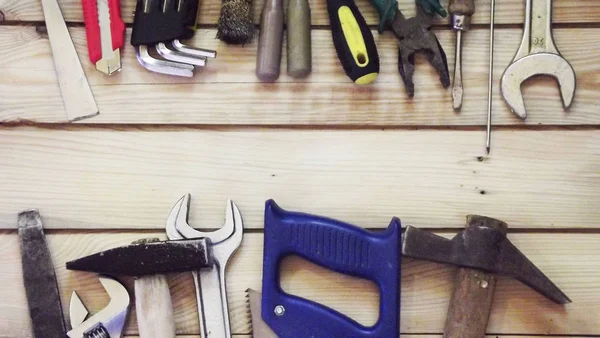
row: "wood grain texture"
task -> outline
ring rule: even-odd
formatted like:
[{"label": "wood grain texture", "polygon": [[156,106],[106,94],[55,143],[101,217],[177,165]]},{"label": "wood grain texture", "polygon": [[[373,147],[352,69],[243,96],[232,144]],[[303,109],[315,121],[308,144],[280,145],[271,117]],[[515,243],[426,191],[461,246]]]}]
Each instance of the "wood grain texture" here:
[{"label": "wood grain texture", "polygon": [[[600,261],[594,259],[600,255],[600,234],[524,234],[509,234],[509,238],[535,264],[573,299],[573,303],[564,306],[556,305],[514,279],[499,278],[488,332],[498,334],[569,334],[587,336],[600,332],[600,323],[597,318],[600,308]],[[297,258],[289,258],[282,266],[283,288],[294,294],[317,301],[343,312],[363,323],[373,323],[377,315],[377,300],[376,287],[371,283],[329,272]],[[401,331],[405,333],[441,333],[453,284],[455,268],[427,262],[404,259],[402,268]],[[90,273],[65,271],[65,261],[115,246],[127,244],[140,237],[165,235],[157,232],[121,232],[117,233],[50,232],[48,238],[63,300],[63,308],[67,311],[68,298],[72,290],[77,290],[92,314],[101,309],[108,301],[96,275]],[[17,234],[13,231],[5,231],[0,234],[0,282],[4,287],[0,289],[0,331],[11,337],[28,337],[30,330],[20,265]],[[244,334],[250,333],[244,290],[249,287],[256,289],[261,288],[262,249],[263,235],[258,233],[247,233],[238,253],[234,256],[228,271],[228,288],[233,333]],[[191,274],[168,275],[173,303],[178,334],[198,334],[195,294]],[[126,334],[137,334],[135,314],[132,310]],[[132,279],[121,279],[131,293]]]},{"label": "wood grain texture", "polygon": [[119,131],[112,129],[85,129],[69,131],[26,127],[0,128],[0,179],[3,183],[0,199],[0,228],[14,228],[16,213],[27,208],[38,207],[44,218],[46,228],[62,229],[69,228],[147,228],[162,229],[170,208],[185,193],[192,193],[191,223],[197,227],[217,228],[223,224],[225,201],[231,197],[239,206],[247,228],[262,228],[264,201],[272,197],[284,208],[326,215],[365,227],[385,227],[393,216],[399,216],[404,223],[421,227],[464,227],[465,215],[475,213],[504,220],[512,228],[598,228],[600,193],[600,133],[596,131],[495,131],[492,156],[484,157],[484,133],[479,131],[305,131],[253,129],[228,131],[188,129],[170,130],[166,128]]},{"label": "wood grain texture", "polygon": [[[464,67],[465,100],[461,114],[452,111],[451,92],[443,89],[435,72],[423,57],[417,57],[416,84],[416,98],[408,99],[397,69],[397,41],[392,34],[375,35],[381,57],[381,75],[372,86],[355,86],[344,74],[333,48],[330,32],[321,30],[313,31],[313,73],[306,79],[294,79],[286,75],[284,68],[279,82],[274,84],[260,84],[255,77],[256,43],[243,48],[227,46],[215,39],[215,30],[204,29],[197,32],[193,45],[217,50],[219,56],[191,79],[156,74],[143,69],[137,62],[131,46],[127,45],[123,55],[123,71],[110,77],[97,72],[88,59],[84,28],[72,28],[71,32],[100,110],[101,114],[82,123],[177,124],[328,125],[377,126],[431,126],[484,125],[486,120],[488,65],[487,30],[476,30],[469,32],[464,45]],[[503,29],[497,31],[494,102],[494,125],[600,125],[600,94],[600,63],[590,55],[600,55],[600,28],[580,29],[555,29],[556,43],[576,70],[578,85],[574,104],[569,112],[563,111],[556,81],[546,76],[530,80],[523,90],[529,115],[525,122],[509,111],[500,94],[499,79],[513,57],[521,37],[521,29]],[[54,70],[48,40],[33,27],[21,26],[0,26],[0,44],[7,47],[0,50],[0,70],[4,80],[0,85],[0,121],[13,122],[24,120],[53,123],[64,121],[64,110]],[[449,65],[453,67],[454,34],[450,31],[438,31],[438,35],[448,55]]]},{"label": "wood grain texture", "polygon": [[[553,19],[555,23],[582,23],[597,22],[600,15],[600,3],[595,0],[563,0],[554,2],[554,12]],[[34,0],[0,0],[0,9],[5,13],[5,20],[18,21],[44,21],[40,3]],[[497,1],[496,22],[503,24],[519,24],[523,22],[524,14],[524,1],[516,0]],[[205,0],[200,2],[200,12],[199,23],[206,25],[215,25],[220,14],[221,0]],[[83,22],[83,16],[80,0],[59,0],[60,6],[67,21],[74,22]],[[326,0],[310,0],[313,25],[329,25],[326,7]],[[476,3],[476,12],[473,18],[473,24],[484,24],[489,23],[489,14],[490,0],[483,0]],[[371,5],[366,1],[357,1],[357,5],[369,25],[376,25],[379,21],[377,14]],[[132,23],[136,0],[121,0],[121,11],[123,19],[128,23]],[[399,8],[408,16],[414,15],[415,9],[414,1],[408,0],[398,0]],[[255,0],[254,5],[254,22],[258,24],[260,12],[263,5],[263,0]],[[438,18],[437,24],[448,24],[448,19]],[[447,9],[448,1],[442,0],[441,2]]]}]

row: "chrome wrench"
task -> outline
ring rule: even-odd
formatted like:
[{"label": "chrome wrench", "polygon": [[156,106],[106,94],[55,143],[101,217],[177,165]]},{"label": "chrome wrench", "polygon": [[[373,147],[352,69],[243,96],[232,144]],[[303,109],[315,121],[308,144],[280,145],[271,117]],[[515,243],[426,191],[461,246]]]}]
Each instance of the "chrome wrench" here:
[{"label": "chrome wrench", "polygon": [[194,281],[196,288],[196,292],[200,326],[200,337],[205,338],[228,338],[232,336],[230,323],[225,279],[226,265],[241,243],[243,236],[243,223],[240,211],[230,199],[227,203],[225,224],[220,229],[210,232],[199,231],[192,228],[187,221],[189,209],[190,195],[186,194],[173,207],[168,217],[166,224],[167,237],[171,240],[189,238],[207,238],[214,265],[211,269],[204,269],[193,272]]},{"label": "chrome wrench", "polygon": [[558,82],[560,89],[562,102],[565,109],[569,108],[574,98],[576,83],[575,71],[566,59],[562,57],[554,43],[552,35],[552,0],[526,0],[525,22],[522,41],[520,46],[512,62],[505,71],[501,79],[501,91],[505,101],[513,112],[523,119],[527,118],[527,114],[521,91],[521,83],[534,75],[546,75],[554,77]]}]

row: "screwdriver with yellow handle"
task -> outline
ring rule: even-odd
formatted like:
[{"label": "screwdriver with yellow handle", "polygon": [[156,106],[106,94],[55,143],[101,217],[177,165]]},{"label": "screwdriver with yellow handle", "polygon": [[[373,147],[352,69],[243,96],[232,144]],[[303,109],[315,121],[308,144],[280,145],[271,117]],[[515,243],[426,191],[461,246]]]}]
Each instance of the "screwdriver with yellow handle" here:
[{"label": "screwdriver with yellow handle", "polygon": [[369,84],[376,80],[379,70],[379,57],[372,33],[356,5],[353,0],[327,0],[327,7],[331,25],[333,42],[339,59],[347,76],[355,83],[360,85]]}]

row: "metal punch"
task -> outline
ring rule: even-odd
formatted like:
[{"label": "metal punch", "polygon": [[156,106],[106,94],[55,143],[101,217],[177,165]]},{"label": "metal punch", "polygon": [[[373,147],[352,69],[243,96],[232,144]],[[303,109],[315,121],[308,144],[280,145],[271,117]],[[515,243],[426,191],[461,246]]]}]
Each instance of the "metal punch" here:
[{"label": "metal punch", "polygon": [[129,295],[125,287],[117,281],[111,278],[102,275],[99,279],[110,298],[109,304],[103,309],[86,320],[88,315],[88,311],[75,291],[72,293],[69,310],[71,326],[74,328],[66,334],[70,338],[122,338],[129,307],[130,299]]},{"label": "metal punch", "polygon": [[576,83],[575,71],[569,63],[559,52],[553,40],[552,31],[552,0],[526,0],[525,22],[522,41],[512,62],[505,71],[501,79],[501,91],[505,101],[513,112],[523,119],[527,118],[527,114],[521,91],[521,84],[530,77],[538,75],[547,75],[555,78],[559,84],[562,102],[565,109],[569,108],[575,95]]},{"label": "metal punch", "polygon": [[234,202],[228,200],[226,206],[225,224],[217,230],[210,232],[199,231],[192,228],[188,223],[188,218],[190,199],[190,195],[186,194],[173,206],[166,223],[166,232],[169,240],[200,238],[206,238],[211,244],[214,267],[192,272],[196,289],[201,338],[220,337],[232,337],[229,315],[225,276],[226,266],[230,258],[240,246],[243,236],[243,223],[241,214]]}]

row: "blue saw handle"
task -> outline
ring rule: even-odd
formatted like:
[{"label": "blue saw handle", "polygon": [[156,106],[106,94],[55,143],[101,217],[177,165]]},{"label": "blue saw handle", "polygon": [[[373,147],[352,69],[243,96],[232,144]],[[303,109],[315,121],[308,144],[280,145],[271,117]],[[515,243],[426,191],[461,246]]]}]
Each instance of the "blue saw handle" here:
[{"label": "blue saw handle", "polygon": [[[262,318],[280,338],[294,338],[303,337],[320,338],[371,337],[383,338],[399,336],[400,300],[400,254],[399,245],[401,234],[400,219],[394,218],[387,229],[381,232],[370,232],[355,226],[328,218],[283,210],[272,200],[268,200],[265,207],[263,275],[262,294]],[[282,259],[290,255],[297,255],[323,267],[341,273],[370,280],[378,286],[380,294],[380,316],[376,324],[368,328],[334,310],[312,301],[284,293],[279,285],[279,266]],[[279,306],[283,306],[283,314],[277,315],[274,309]]]}]

